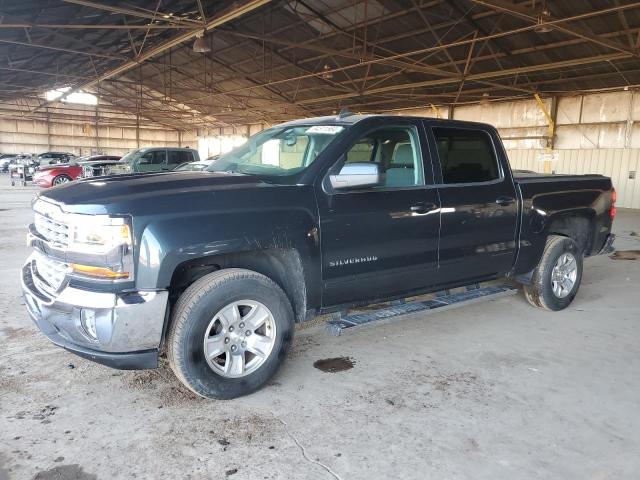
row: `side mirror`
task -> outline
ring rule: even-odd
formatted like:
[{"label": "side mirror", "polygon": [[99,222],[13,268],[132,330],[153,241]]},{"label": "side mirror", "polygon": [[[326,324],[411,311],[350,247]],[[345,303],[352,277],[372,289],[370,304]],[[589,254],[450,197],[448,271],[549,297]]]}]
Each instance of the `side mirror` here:
[{"label": "side mirror", "polygon": [[297,142],[297,137],[293,135],[285,137],[285,140],[286,146],[291,147],[295,146]]},{"label": "side mirror", "polygon": [[379,186],[384,184],[384,175],[380,172],[380,168],[378,164],[369,162],[354,162],[345,164],[337,175],[330,175],[330,181],[333,188],[337,190],[363,188]]}]

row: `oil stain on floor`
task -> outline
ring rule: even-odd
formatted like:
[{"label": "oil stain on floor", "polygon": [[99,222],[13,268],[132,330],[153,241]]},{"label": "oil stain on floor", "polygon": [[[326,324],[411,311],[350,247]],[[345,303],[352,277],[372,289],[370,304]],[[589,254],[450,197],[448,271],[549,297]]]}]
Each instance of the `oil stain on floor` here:
[{"label": "oil stain on floor", "polygon": [[640,256],[640,250],[628,250],[624,251],[615,251],[610,257],[611,259],[618,260],[637,260]]},{"label": "oil stain on floor", "polygon": [[331,358],[318,360],[314,362],[313,366],[318,369],[324,372],[331,373],[335,373],[351,369],[355,366],[355,361],[349,357],[337,357],[335,358]]},{"label": "oil stain on floor", "polygon": [[73,465],[61,465],[49,470],[38,472],[35,476],[33,480],[96,480],[98,476],[86,473],[79,465],[75,464]]}]

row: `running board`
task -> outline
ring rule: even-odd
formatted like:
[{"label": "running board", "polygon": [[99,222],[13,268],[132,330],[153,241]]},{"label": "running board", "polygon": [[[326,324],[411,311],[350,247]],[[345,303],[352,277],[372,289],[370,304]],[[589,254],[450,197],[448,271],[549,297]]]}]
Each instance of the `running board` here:
[{"label": "running board", "polygon": [[391,302],[391,306],[367,312],[350,314],[343,316],[340,312],[332,314],[332,319],[326,322],[328,330],[335,336],[339,336],[342,330],[372,322],[406,314],[420,312],[430,313],[434,311],[442,311],[459,306],[467,305],[483,300],[488,300],[515,294],[518,289],[510,285],[502,285],[481,287],[476,284],[467,287],[464,291],[453,293],[447,291],[436,294],[435,298],[427,300],[407,302],[403,300]]}]

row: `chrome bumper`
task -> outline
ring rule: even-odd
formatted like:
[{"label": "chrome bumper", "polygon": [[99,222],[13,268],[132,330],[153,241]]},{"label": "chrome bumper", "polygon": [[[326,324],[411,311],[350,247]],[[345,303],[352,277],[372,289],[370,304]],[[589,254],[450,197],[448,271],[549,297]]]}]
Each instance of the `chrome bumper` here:
[{"label": "chrome bumper", "polygon": [[[158,351],[161,342],[168,299],[168,291],[143,291],[119,293],[94,292],[63,285],[54,296],[37,287],[40,280],[31,268],[32,256],[23,266],[21,278],[23,294],[29,314],[40,330],[55,344],[81,356],[115,368],[132,369],[156,368]],[[80,321],[83,309],[92,311],[95,316],[95,330],[97,338],[92,338]]]}]

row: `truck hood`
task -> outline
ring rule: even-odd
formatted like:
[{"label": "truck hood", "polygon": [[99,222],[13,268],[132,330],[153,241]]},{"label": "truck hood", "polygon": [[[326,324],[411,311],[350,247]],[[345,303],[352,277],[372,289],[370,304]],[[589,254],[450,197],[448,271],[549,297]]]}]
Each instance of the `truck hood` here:
[{"label": "truck hood", "polygon": [[48,190],[39,194],[43,200],[59,204],[64,211],[76,213],[97,214],[145,214],[151,211],[180,209],[196,209],[200,206],[210,204],[213,195],[227,190],[263,188],[270,185],[253,176],[238,174],[203,172],[165,172],[161,173],[119,175],[108,177],[101,177],[73,182]]}]

